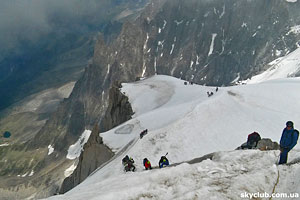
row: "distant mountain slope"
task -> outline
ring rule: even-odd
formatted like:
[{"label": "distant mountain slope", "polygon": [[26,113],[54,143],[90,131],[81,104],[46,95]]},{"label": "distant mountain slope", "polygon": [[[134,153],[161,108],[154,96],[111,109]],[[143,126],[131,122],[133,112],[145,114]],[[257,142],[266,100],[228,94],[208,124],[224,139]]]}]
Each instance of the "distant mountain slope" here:
[{"label": "distant mountain slope", "polygon": [[63,36],[58,36],[55,32],[45,36],[44,41],[41,41],[34,45],[24,45],[21,55],[11,55],[0,62],[0,70],[4,67],[10,67],[10,73],[4,72],[1,73],[6,76],[0,80],[0,92],[1,96],[0,105],[0,111],[14,103],[21,100],[27,96],[49,88],[61,86],[69,82],[78,80],[92,55],[94,42],[93,38],[93,34],[86,34],[85,36],[80,34],[67,34]]},{"label": "distant mountain slope", "polygon": [[[61,86],[71,81],[77,81],[93,55],[94,40],[98,32],[102,32],[108,42],[118,34],[123,20],[130,17],[134,17],[138,11],[146,4],[148,0],[132,0],[128,1],[118,0],[109,0],[91,1],[88,3],[77,0],[69,1],[45,1],[36,3],[35,1],[30,0],[25,3],[13,1],[9,3],[5,2],[0,2],[0,13],[2,13],[0,23],[0,97],[0,111],[14,103],[21,100],[25,97],[49,88]],[[130,11],[130,15],[121,17],[114,19],[125,10]]]},{"label": "distant mountain slope", "polygon": [[[171,0],[167,1],[157,1],[165,3],[157,4],[153,4],[136,23],[136,28],[124,35],[134,34],[143,36],[142,41],[136,41],[136,49],[140,50],[139,55],[134,57],[142,57],[139,61],[139,66],[143,67],[138,71],[139,76],[156,73],[170,75],[201,84],[212,85],[229,85],[239,80],[244,80],[266,69],[265,65],[273,60],[294,50],[299,46],[300,35],[297,28],[300,23],[299,8],[300,2],[293,3],[284,1],[262,1],[258,0],[247,1],[225,0],[201,1],[194,0],[190,1]],[[129,58],[124,58],[117,59],[118,63],[128,62]],[[122,52],[122,50],[116,48],[112,51]]]},{"label": "distant mountain slope", "polygon": [[255,83],[263,81],[281,78],[299,76],[300,74],[300,48],[297,49],[286,56],[285,57],[281,57],[268,64],[269,68],[265,71],[255,76],[251,77],[251,79],[241,82],[250,83]]}]

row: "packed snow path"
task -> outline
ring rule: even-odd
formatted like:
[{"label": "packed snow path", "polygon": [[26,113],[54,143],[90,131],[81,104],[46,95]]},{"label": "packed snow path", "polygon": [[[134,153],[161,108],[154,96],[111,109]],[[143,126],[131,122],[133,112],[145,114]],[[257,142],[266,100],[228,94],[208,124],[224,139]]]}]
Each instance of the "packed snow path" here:
[{"label": "packed snow path", "polygon": [[157,170],[122,173],[113,177],[104,179],[96,174],[89,178],[75,189],[62,196],[56,196],[49,199],[68,199],[77,200],[86,199],[93,200],[102,199],[104,200],[117,199],[178,199],[242,199],[241,195],[245,193],[266,193],[271,194],[276,183],[278,170],[280,170],[280,179],[275,190],[276,193],[283,192],[288,193],[297,192],[300,188],[300,184],[296,185],[287,189],[284,185],[289,184],[296,178],[288,180],[294,175],[293,171],[299,172],[300,168],[299,164],[288,166],[277,166],[275,163],[277,162],[279,151],[239,150],[227,152],[219,152],[214,154],[213,160],[205,160],[199,163],[191,164],[184,163],[173,167],[169,167]]}]

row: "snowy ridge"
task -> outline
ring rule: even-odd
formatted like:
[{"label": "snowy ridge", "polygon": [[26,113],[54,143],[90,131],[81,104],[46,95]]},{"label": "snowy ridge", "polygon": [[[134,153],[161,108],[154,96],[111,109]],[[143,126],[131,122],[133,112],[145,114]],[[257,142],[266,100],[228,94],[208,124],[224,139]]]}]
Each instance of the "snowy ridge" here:
[{"label": "snowy ridge", "polygon": [[256,83],[268,80],[276,79],[281,78],[294,77],[295,75],[296,74],[300,72],[300,48],[297,49],[286,56],[278,59],[274,61],[269,64],[271,67],[264,72],[251,78],[251,80],[248,80],[244,82],[246,83]]},{"label": "snowy ridge", "polygon": [[[279,141],[283,129],[287,120],[292,120],[295,124],[295,128],[300,127],[299,113],[295,111],[300,109],[300,94],[291,91],[300,91],[300,78],[279,79],[261,83],[228,87],[221,87],[217,93],[214,88],[196,85],[184,85],[182,80],[166,76],[159,75],[134,83],[124,84],[122,89],[128,96],[135,113],[132,119],[111,130],[101,134],[104,143],[116,152],[116,156],[89,177],[81,184],[66,194],[53,197],[49,199],[79,199],[102,199],[106,200],[147,199],[240,199],[243,192],[272,192],[280,170],[281,178],[275,188],[277,192],[295,192],[300,191],[300,181],[293,178],[294,174],[300,171],[299,163],[289,166],[277,166],[279,151],[262,152],[257,150],[239,151],[231,151],[247,140],[246,139],[248,134],[254,131],[259,132],[263,138],[270,138],[275,141]],[[171,164],[185,162],[212,152],[217,152],[213,159],[194,164],[183,163],[173,167],[148,171],[143,170],[142,161],[144,157],[148,158],[153,166],[157,166],[160,156],[164,154],[168,152],[168,158]],[[133,173],[124,173],[121,160],[126,155],[133,157],[135,161],[137,171]],[[297,160],[300,152],[298,143],[289,156],[289,161]],[[147,128],[149,133],[139,140],[139,133]],[[207,97],[206,91],[213,91],[215,95]],[[293,183],[293,187],[288,186]]]}]

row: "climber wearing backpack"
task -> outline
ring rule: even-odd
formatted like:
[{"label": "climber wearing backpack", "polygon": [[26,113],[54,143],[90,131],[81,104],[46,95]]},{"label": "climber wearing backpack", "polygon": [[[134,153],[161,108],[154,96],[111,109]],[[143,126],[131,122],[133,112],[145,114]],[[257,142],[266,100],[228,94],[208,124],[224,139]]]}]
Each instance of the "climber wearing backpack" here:
[{"label": "climber wearing backpack", "polygon": [[146,158],[144,158],[143,163],[146,170],[149,170],[147,169],[151,170],[152,169],[150,161]]},{"label": "climber wearing backpack", "polygon": [[142,139],[144,135],[145,136],[148,132],[148,129],[143,130],[140,134],[140,139]]},{"label": "climber wearing backpack", "polygon": [[169,164],[169,162],[167,158],[165,157],[167,156],[161,156],[161,158],[159,162],[159,167],[162,168],[164,167],[162,166],[168,166]]},{"label": "climber wearing backpack", "polygon": [[135,167],[133,163],[134,163],[134,160],[127,155],[122,159],[122,163],[124,167],[124,169],[126,172],[131,171],[135,171]]},{"label": "climber wearing backpack", "polygon": [[282,134],[280,141],[280,148],[281,152],[280,157],[279,164],[286,164],[287,162],[288,153],[297,143],[297,139],[298,141],[299,134],[298,130],[294,129],[293,123],[292,121],[288,121],[287,123],[286,121],[286,126],[283,131]]},{"label": "climber wearing backpack", "polygon": [[124,165],[128,162],[129,158],[129,156],[127,154],[122,160],[122,164]]}]

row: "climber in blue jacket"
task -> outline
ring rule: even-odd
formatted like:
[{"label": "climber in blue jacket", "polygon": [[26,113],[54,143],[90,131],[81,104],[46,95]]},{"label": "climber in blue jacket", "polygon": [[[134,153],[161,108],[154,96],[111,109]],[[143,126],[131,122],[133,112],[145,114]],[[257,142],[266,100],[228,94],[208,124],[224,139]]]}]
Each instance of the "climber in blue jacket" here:
[{"label": "climber in blue jacket", "polygon": [[280,142],[280,149],[281,151],[279,164],[286,164],[287,162],[288,153],[297,143],[297,139],[298,141],[299,134],[298,130],[294,129],[293,123],[292,121],[288,121],[287,123],[286,121],[286,126],[283,131],[282,134]]}]

